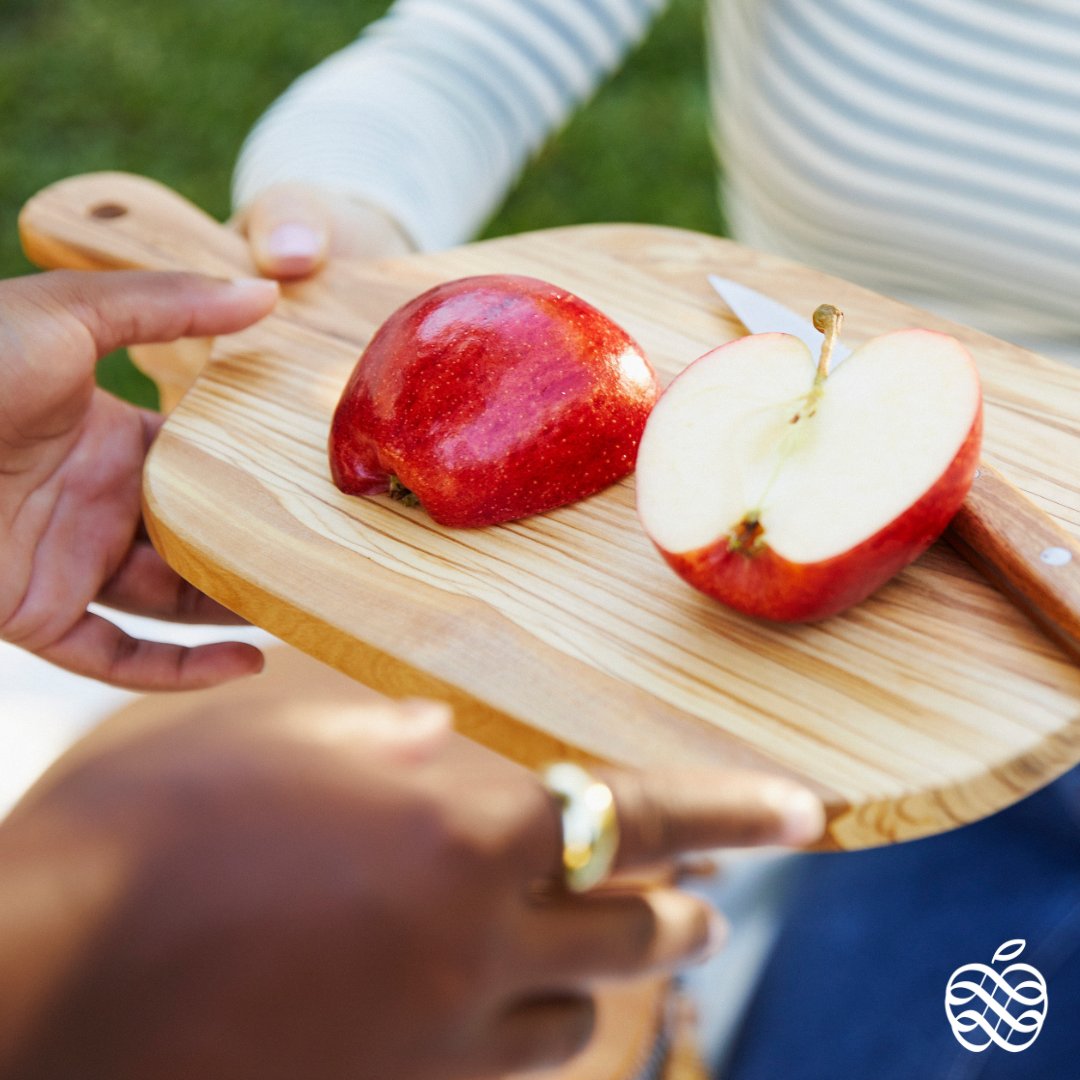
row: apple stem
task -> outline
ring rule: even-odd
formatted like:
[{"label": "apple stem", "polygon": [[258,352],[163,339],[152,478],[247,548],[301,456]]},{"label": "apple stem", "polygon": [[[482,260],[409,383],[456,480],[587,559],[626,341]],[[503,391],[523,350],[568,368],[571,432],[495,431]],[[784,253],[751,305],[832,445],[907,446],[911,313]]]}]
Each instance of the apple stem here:
[{"label": "apple stem", "polygon": [[[789,417],[786,429],[778,447],[776,462],[758,504],[759,509],[764,506],[784,465],[806,438],[806,422],[815,415],[824,391],[824,385],[828,376],[831,357],[843,320],[843,312],[832,304],[822,304],[813,313],[813,326],[824,336],[813,384],[793,414]],[[763,545],[764,528],[760,524],[758,510],[749,513],[733,533],[729,542],[729,549],[753,553]]]},{"label": "apple stem", "polygon": [[834,346],[839,336],[844,316],[842,311],[831,304],[822,304],[815,311],[813,315],[813,326],[825,336],[821,347],[820,356],[815,378],[815,387],[823,383],[829,373],[829,365]]}]

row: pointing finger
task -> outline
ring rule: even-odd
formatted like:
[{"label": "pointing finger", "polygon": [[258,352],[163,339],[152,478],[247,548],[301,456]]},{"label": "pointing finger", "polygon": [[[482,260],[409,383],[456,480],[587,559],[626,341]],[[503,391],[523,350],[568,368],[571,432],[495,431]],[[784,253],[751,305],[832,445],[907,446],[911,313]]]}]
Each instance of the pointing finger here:
[{"label": "pointing finger", "polygon": [[166,691],[204,688],[259,672],[263,665],[262,653],[254,646],[241,642],[224,642],[191,647],[136,639],[105,619],[88,611],[61,640],[35,651],[42,658],[67,670],[127,689],[149,691]]},{"label": "pointing finger", "polygon": [[50,309],[65,309],[84,326],[93,340],[97,359],[115,349],[136,344],[173,341],[183,337],[203,337],[239,331],[269,313],[278,298],[278,284],[260,279],[225,281],[194,274],[123,271],[84,272],[54,271],[23,279],[26,288],[47,294]]},{"label": "pointing finger", "polygon": [[678,970],[685,965],[702,961],[716,952],[727,938],[727,923],[703,900],[673,888],[655,888],[642,892],[601,891],[579,896],[558,896],[536,909],[531,920],[533,931],[523,939],[534,944],[532,961],[521,966],[522,971],[551,985],[570,987],[589,983],[597,979],[629,979]]},{"label": "pointing finger", "polygon": [[812,792],[784,778],[748,773],[710,770],[683,771],[674,774],[619,772],[605,778],[614,793],[620,832],[616,869],[645,865],[683,853],[730,846],[778,845],[803,846],[821,838],[825,823],[824,807]]}]

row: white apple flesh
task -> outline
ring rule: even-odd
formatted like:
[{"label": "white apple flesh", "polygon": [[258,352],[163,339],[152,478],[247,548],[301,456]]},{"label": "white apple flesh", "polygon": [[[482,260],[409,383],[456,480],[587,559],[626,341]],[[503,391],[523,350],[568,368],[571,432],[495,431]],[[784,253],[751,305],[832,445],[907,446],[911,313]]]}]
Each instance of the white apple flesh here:
[{"label": "white apple flesh", "polygon": [[967,349],[953,337],[927,330],[894,331],[865,343],[831,374],[818,373],[818,361],[801,341],[787,334],[754,334],[715,349],[690,365],[663,394],[646,425],[637,460],[638,509],[644,528],[670,565],[693,586],[747,615],[786,621],[818,620],[858,603],[923,552],[943,531],[969,490],[978,461],[981,438],[982,399],[977,370]]}]

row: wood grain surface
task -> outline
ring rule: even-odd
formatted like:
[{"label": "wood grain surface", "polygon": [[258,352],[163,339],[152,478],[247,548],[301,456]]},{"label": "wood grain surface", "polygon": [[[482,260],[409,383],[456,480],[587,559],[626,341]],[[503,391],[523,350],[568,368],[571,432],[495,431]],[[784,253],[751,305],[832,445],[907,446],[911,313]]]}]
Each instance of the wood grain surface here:
[{"label": "wood grain surface", "polygon": [[[677,580],[637,526],[632,479],[576,506],[518,523],[482,530],[447,530],[390,500],[344,497],[330,482],[325,454],[329,419],[347,375],[373,331],[397,305],[438,281],[476,273],[528,273],[569,287],[616,319],[642,344],[665,382],[698,355],[744,331],[705,282],[709,271],[744,282],[806,313],[825,300],[844,308],[848,345],[900,326],[929,326],[957,334],[977,357],[986,396],[985,458],[1074,540],[1080,533],[1080,372],[796,264],[698,233],[636,225],[593,225],[522,235],[380,264],[337,264],[314,281],[289,288],[274,315],[246,332],[216,341],[210,362],[171,414],[147,461],[144,504],[154,542],[182,574],[244,616],[370,686],[395,695],[427,693],[452,702],[462,731],[528,764],[562,755],[642,766],[732,763],[770,768],[805,779],[828,800],[831,844],[851,849],[925,835],[978,819],[1043,785],[1080,759],[1080,671],[1064,650],[968,563],[941,543],[863,605],[818,625],[787,627],[755,622],[725,610]],[[167,190],[137,178],[110,174],[66,180],[31,200],[20,221],[28,254],[43,266],[184,268],[234,276],[252,271],[242,242]],[[194,374],[172,372],[179,386]]]}]

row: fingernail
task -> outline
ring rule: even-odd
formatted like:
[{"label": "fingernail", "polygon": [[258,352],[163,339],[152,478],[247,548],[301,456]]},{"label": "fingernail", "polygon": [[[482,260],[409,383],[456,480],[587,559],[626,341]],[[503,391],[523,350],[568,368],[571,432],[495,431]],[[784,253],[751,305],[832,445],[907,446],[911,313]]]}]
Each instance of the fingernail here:
[{"label": "fingernail", "polygon": [[824,809],[820,800],[810,791],[800,788],[791,788],[784,792],[777,807],[781,818],[779,843],[791,846],[804,846],[817,840],[822,836],[825,825]]},{"label": "fingernail", "polygon": [[409,761],[420,762],[438,753],[444,745],[452,731],[453,711],[443,703],[418,699],[407,699],[397,703],[394,716],[394,729],[390,740],[396,747],[396,752]]},{"label": "fingernail", "polygon": [[275,260],[312,259],[318,255],[322,246],[321,236],[310,226],[299,222],[286,222],[276,226],[269,235],[266,242],[266,250],[269,256]]},{"label": "fingernail", "polygon": [[415,730],[437,729],[450,726],[452,719],[452,710],[446,704],[426,699],[411,698],[398,701],[398,710],[402,720]]},{"label": "fingernail", "polygon": [[230,280],[231,286],[238,289],[276,294],[280,292],[280,285],[276,280],[257,277],[239,277]]},{"label": "fingernail", "polygon": [[705,943],[696,958],[699,963],[704,962],[721,951],[726,945],[730,936],[730,927],[726,919],[714,911],[710,916],[708,935]]}]

